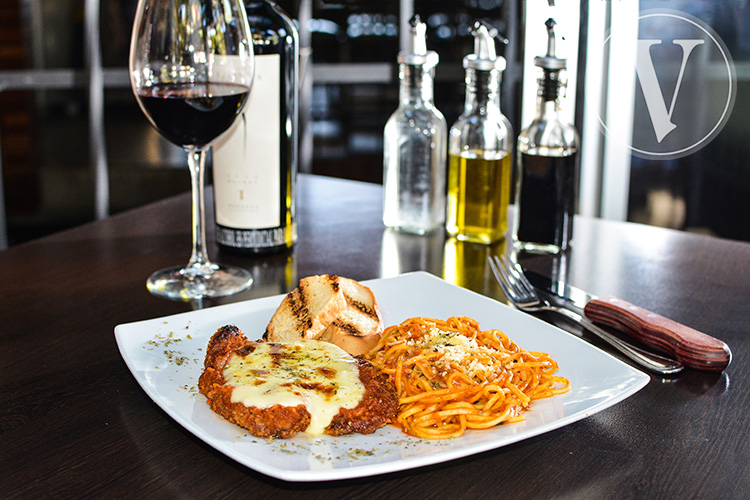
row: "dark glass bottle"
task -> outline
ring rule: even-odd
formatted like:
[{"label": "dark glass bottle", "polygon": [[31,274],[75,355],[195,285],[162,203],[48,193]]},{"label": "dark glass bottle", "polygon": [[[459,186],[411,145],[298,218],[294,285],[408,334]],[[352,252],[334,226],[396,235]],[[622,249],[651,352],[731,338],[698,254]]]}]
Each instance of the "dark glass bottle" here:
[{"label": "dark glass bottle", "polygon": [[299,84],[299,39],[297,30],[289,16],[272,0],[244,1],[253,39],[256,66],[254,80],[248,103],[237,126],[218,141],[213,148],[213,172],[216,219],[216,240],[220,248],[245,253],[262,253],[278,251],[292,247],[297,239],[296,206],[296,179],[298,168]]},{"label": "dark glass bottle", "polygon": [[513,231],[515,246],[521,250],[545,253],[557,253],[567,250],[572,239],[573,229],[573,217],[577,208],[579,157],[579,136],[574,126],[560,120],[560,92],[564,85],[562,75],[566,67],[566,61],[555,56],[554,20],[550,19],[546,22],[548,34],[547,56],[535,58],[535,64],[540,70],[536,115],[531,124],[520,133],[518,139],[515,177]]}]

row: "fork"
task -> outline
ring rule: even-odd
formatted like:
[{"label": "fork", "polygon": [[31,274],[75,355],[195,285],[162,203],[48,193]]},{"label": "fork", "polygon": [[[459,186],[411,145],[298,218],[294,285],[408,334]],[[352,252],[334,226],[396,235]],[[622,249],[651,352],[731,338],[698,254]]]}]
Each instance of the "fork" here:
[{"label": "fork", "polygon": [[681,363],[645,350],[622,340],[596,325],[585,317],[567,309],[554,305],[539,297],[519,266],[510,262],[508,258],[503,255],[488,257],[490,267],[503,292],[513,305],[520,310],[528,312],[552,311],[563,316],[593,333],[608,343],[630,359],[646,369],[663,374],[672,374],[681,371],[684,367]]}]

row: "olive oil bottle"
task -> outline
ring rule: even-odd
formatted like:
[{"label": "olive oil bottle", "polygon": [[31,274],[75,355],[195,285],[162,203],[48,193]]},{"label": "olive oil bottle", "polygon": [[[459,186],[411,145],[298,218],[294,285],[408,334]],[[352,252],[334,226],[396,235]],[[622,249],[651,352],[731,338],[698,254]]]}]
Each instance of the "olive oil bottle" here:
[{"label": "olive oil bottle", "polygon": [[500,110],[500,91],[501,74],[505,67],[505,59],[496,54],[495,45],[496,30],[482,21],[476,21],[472,31],[475,40],[474,53],[464,58],[463,65],[466,71],[466,96],[464,110],[450,130],[449,139],[449,164],[446,230],[449,235],[463,241],[487,244],[503,239],[508,228],[507,219],[511,185],[512,131],[510,123]]},{"label": "olive oil bottle", "polygon": [[511,155],[503,151],[468,150],[457,155],[449,155],[449,180],[448,203],[451,208],[448,233],[456,235],[458,239],[489,244],[502,238],[507,229],[507,209],[510,199],[510,183]]}]

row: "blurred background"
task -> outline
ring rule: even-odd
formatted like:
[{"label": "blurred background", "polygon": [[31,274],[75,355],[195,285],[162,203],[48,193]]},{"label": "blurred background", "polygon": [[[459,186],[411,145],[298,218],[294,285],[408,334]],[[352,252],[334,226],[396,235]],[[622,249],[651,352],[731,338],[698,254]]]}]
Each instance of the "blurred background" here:
[{"label": "blurred background", "polygon": [[[501,106],[517,133],[526,125],[535,100],[535,71],[530,61],[547,47],[543,21],[550,14],[558,18],[561,56],[570,60],[567,113],[595,150],[583,157],[582,213],[750,241],[750,143],[744,114],[750,98],[750,6],[747,0],[628,1],[584,0],[283,0],[277,2],[299,23],[302,45],[302,142],[300,171],[377,183],[382,182],[382,130],[398,102],[396,57],[402,42],[399,28],[416,12],[428,25],[428,47],[441,55],[436,74],[435,103],[451,125],[463,108],[464,94],[462,58],[474,50],[468,27],[479,17],[492,23],[510,43],[498,49],[509,60],[503,81]],[[189,178],[183,152],[160,137],[147,122],[132,95],[127,74],[128,47],[136,0],[0,0],[0,156],[7,244],[15,244],[189,190]],[[606,100],[616,54],[601,54],[602,36],[621,23],[637,23],[639,13],[655,7],[685,12],[710,25],[727,46],[735,64],[738,88],[733,111],[718,137],[698,152],[672,161],[646,160],[621,152],[616,161],[602,154],[604,138],[586,107],[593,100]],[[632,115],[633,100],[623,102],[633,130],[647,126]],[[634,72],[624,68],[617,78],[634,79]]]}]

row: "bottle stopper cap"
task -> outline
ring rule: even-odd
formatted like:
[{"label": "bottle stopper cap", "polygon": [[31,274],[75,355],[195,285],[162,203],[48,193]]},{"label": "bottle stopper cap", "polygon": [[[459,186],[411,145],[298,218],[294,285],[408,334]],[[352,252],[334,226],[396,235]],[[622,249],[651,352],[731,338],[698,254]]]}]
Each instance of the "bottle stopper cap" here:
[{"label": "bottle stopper cap", "polygon": [[414,15],[409,22],[410,27],[407,50],[399,52],[397,60],[399,64],[420,65],[424,65],[428,67],[435,67],[440,59],[436,52],[427,50],[426,45],[426,26],[421,20],[419,15]]},{"label": "bottle stopper cap", "polygon": [[[469,68],[486,71],[493,70],[503,71],[506,67],[506,59],[496,54],[495,38],[498,38],[498,30],[482,20],[476,21],[471,31],[474,38],[474,53],[469,55],[464,58],[463,63],[464,68]],[[506,43],[507,39],[501,39]]]},{"label": "bottle stopper cap", "polygon": [[554,27],[556,23],[554,19],[550,18],[545,22],[547,29],[548,40],[547,47],[547,55],[535,57],[534,61],[535,65],[544,69],[554,71],[558,71],[566,68],[566,59],[556,58],[556,42],[554,30]]}]

